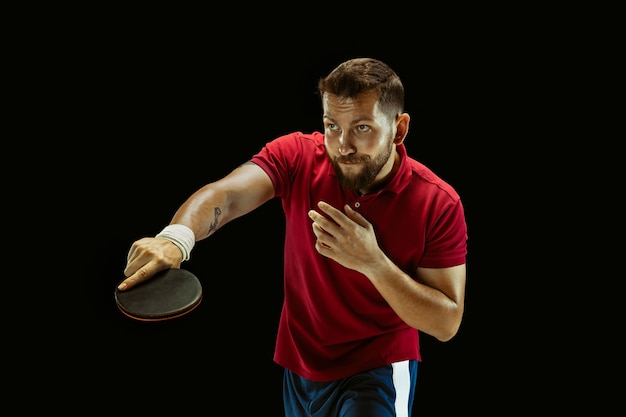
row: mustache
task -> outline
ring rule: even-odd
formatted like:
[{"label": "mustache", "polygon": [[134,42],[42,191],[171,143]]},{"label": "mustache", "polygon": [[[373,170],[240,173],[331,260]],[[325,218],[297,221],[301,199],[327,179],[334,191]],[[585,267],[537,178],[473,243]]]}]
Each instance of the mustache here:
[{"label": "mustache", "polygon": [[367,155],[358,157],[352,156],[339,156],[334,159],[338,163],[366,163],[370,161],[370,157]]}]

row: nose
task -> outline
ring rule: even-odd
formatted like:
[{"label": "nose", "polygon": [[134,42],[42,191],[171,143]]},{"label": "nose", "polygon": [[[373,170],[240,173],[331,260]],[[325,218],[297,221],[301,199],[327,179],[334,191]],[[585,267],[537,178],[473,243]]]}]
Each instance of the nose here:
[{"label": "nose", "polygon": [[339,138],[339,143],[338,150],[341,155],[347,155],[355,152],[355,148],[354,147],[351,143],[346,133],[343,133]]}]

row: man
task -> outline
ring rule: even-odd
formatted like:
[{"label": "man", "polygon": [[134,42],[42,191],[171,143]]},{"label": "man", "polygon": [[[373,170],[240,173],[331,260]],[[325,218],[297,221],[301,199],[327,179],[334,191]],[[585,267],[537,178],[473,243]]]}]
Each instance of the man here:
[{"label": "man", "polygon": [[280,198],[285,215],[284,298],[273,360],[284,368],[283,398],[286,416],[359,416],[410,416],[416,385],[420,331],[446,342],[456,335],[463,317],[466,275],[467,232],[462,203],[454,189],[425,166],[408,156],[404,143],[411,118],[404,110],[404,88],[396,72],[377,59],[359,58],[343,62],[317,84],[322,102],[324,132],[286,134],[266,144],[256,155],[223,178],[198,189],[178,209],[169,224],[156,237],[139,239],[130,247],[122,290],[127,289],[167,268],[179,268],[189,257],[195,243],[212,235],[229,222],[253,210],[273,198]]}]

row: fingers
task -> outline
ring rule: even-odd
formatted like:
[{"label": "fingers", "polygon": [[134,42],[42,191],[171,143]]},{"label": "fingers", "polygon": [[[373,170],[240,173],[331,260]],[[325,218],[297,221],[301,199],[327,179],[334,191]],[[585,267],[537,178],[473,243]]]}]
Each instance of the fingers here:
[{"label": "fingers", "polygon": [[363,227],[368,228],[370,225],[369,221],[362,216],[362,214],[354,210],[350,205],[346,204],[344,207],[346,216],[351,220],[359,225]]},{"label": "fingers", "polygon": [[317,238],[316,245],[319,253],[321,249],[331,249],[331,241],[334,240],[334,237],[328,233],[315,222],[312,224],[313,232]]},{"label": "fingers", "polygon": [[168,240],[159,238],[143,238],[133,243],[127,257],[127,264],[124,271],[126,278],[118,285],[118,289],[122,291],[130,289],[140,283],[149,279],[160,271],[171,268],[179,268],[182,261],[182,256],[178,247]]},{"label": "fingers", "polygon": [[[341,226],[345,219],[345,215],[340,211],[326,202],[322,201],[318,202],[318,206],[322,212],[326,213],[330,219],[332,219],[337,225]],[[319,216],[323,219],[325,217]]]},{"label": "fingers", "polygon": [[[308,214],[310,219],[313,220],[312,226],[313,232],[317,239],[316,246],[321,246],[321,248],[331,248],[331,242],[334,238],[333,234],[328,231],[328,229],[333,228],[338,228],[335,224],[314,210],[310,210]],[[320,248],[318,248],[318,252],[320,252]]]},{"label": "fingers", "polygon": [[317,204],[321,211],[328,216],[327,218],[314,210],[310,210],[308,214],[311,219],[322,227],[326,231],[332,234],[338,233],[339,229],[344,229],[349,230],[355,226],[355,224],[362,227],[369,228],[371,225],[362,215],[347,204],[344,207],[345,213],[322,201]]},{"label": "fingers", "polygon": [[308,213],[310,219],[313,220],[312,226],[313,232],[317,238],[315,245],[317,252],[326,256],[330,256],[329,251],[337,244],[335,236],[340,235],[342,227],[337,222],[345,220],[345,215],[330,205],[324,202],[320,202],[318,205],[322,211],[328,215],[330,219],[314,210],[310,210]]},{"label": "fingers", "polygon": [[333,207],[326,203],[322,202],[318,203],[318,205],[321,210],[328,215],[328,218],[314,210],[309,210],[308,214],[310,219],[316,224],[320,226],[323,230],[332,234],[333,230],[337,231],[336,230],[342,226],[339,223],[345,216],[339,211]]},{"label": "fingers", "polygon": [[159,271],[146,265],[138,270],[119,284],[118,287],[119,290],[127,290],[142,282],[147,280]]},{"label": "fingers", "polygon": [[354,210],[347,203],[344,207],[345,213],[337,209],[325,202],[321,201],[318,204],[320,211],[309,210],[308,214],[309,218],[313,221],[312,225],[313,231],[316,237],[316,248],[318,252],[329,257],[329,250],[342,248],[340,249],[346,253],[346,248],[352,248],[363,245],[364,242],[373,231],[372,226],[361,214]]}]

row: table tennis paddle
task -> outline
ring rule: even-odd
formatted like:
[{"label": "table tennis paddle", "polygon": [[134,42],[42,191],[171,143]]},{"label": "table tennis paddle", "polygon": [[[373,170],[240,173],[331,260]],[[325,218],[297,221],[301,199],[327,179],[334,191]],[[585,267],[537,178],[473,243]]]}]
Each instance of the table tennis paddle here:
[{"label": "table tennis paddle", "polygon": [[151,278],[125,291],[115,288],[115,299],[120,312],[133,319],[143,321],[162,321],[183,316],[194,310],[200,303],[202,299],[202,287],[198,278],[188,270],[175,268],[162,271],[156,274]]}]

